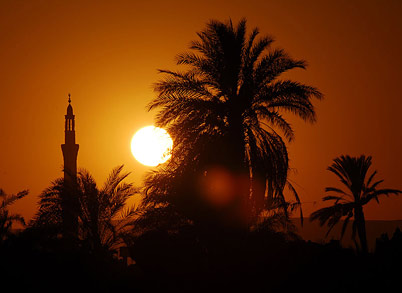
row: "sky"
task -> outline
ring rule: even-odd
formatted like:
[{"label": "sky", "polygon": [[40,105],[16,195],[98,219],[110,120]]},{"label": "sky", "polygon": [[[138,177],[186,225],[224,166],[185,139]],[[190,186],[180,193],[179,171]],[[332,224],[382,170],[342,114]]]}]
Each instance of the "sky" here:
[{"label": "sky", "polygon": [[[27,197],[14,204],[11,211],[22,214],[28,222],[37,210],[38,195],[57,178],[62,176],[63,159],[60,145],[64,142],[64,118],[70,93],[76,121],[76,140],[80,147],[78,154],[78,167],[88,169],[101,186],[114,166],[124,164],[124,170],[131,173],[127,180],[141,187],[143,176],[153,168],[143,166],[134,159],[130,150],[130,142],[133,135],[139,128],[152,124],[155,112],[146,112],[146,106],[155,96],[152,85],[161,78],[156,69],[179,69],[175,63],[175,55],[188,50],[189,44],[211,19],[237,21],[244,17],[248,20],[248,29],[258,27],[262,35],[272,35],[276,40],[273,46],[285,49],[291,56],[308,62],[307,70],[297,69],[285,76],[316,87],[325,95],[324,100],[314,102],[318,118],[316,124],[309,124],[287,115],[295,130],[296,139],[289,144],[291,171],[290,178],[300,194],[305,216],[326,205],[321,202],[325,186],[340,186],[336,177],[326,169],[335,157],[344,154],[355,156],[364,154],[373,156],[373,171],[378,170],[378,179],[384,179],[383,187],[402,189],[401,171],[402,157],[401,113],[402,95],[400,88],[402,72],[402,1],[254,1],[209,1],[22,1],[0,0],[0,187],[10,194],[29,188]],[[402,196],[381,199],[381,204],[371,203],[365,207],[366,219],[402,220]]]}]

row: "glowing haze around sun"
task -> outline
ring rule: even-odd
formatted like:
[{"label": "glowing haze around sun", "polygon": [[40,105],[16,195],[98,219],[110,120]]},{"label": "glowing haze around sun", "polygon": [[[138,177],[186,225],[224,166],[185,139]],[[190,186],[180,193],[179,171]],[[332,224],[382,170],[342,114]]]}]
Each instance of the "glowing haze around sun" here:
[{"label": "glowing haze around sun", "polygon": [[156,166],[165,162],[170,159],[173,142],[170,136],[164,129],[153,126],[146,126],[137,131],[134,135],[131,141],[131,150],[133,155],[137,161],[144,165],[149,166]]}]

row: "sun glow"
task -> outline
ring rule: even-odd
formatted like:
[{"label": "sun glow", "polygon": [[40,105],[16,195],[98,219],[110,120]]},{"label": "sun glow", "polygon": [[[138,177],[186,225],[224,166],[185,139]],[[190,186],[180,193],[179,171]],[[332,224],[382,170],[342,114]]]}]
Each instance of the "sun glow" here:
[{"label": "sun glow", "polygon": [[134,135],[131,141],[131,150],[133,155],[141,164],[149,166],[156,166],[160,164],[165,162],[170,159],[173,142],[170,136],[164,129],[153,126],[146,126],[137,131]]}]

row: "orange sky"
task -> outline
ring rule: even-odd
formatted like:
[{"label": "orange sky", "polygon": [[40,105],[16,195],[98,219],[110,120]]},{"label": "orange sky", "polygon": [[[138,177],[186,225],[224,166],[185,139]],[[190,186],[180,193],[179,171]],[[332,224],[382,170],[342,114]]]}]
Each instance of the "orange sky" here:
[{"label": "orange sky", "polygon": [[[133,173],[128,178],[138,186],[148,168],[137,163],[130,153],[130,139],[138,128],[152,123],[155,112],[145,113],[145,106],[154,96],[151,85],[158,80],[157,68],[175,69],[174,56],[186,50],[190,41],[196,38],[195,32],[200,31],[208,20],[213,18],[221,20],[247,18],[249,27],[258,26],[263,34],[272,34],[276,39],[274,46],[281,46],[294,57],[308,60],[309,66],[306,71],[297,70],[290,74],[292,78],[318,87],[325,95],[325,100],[317,103],[318,122],[312,126],[290,117],[296,132],[296,139],[289,147],[293,180],[301,195],[305,215],[322,206],[321,199],[325,186],[337,185],[337,179],[325,169],[339,154],[372,155],[374,167],[379,171],[379,178],[385,179],[383,187],[402,188],[401,176],[402,156],[401,114],[402,94],[400,88],[402,72],[402,1],[198,1],[87,1],[22,1],[0,0],[0,132],[2,137],[0,145],[0,185],[8,194],[29,188],[29,196],[14,205],[13,212],[19,212],[29,220],[36,210],[37,195],[56,178],[62,176],[62,155],[60,146],[64,139],[64,117],[67,105],[67,94],[71,93],[76,121],[77,141],[80,145],[77,166],[87,168],[101,184],[113,167],[125,163],[125,170]],[[369,204],[365,210],[367,219],[402,219],[402,197],[381,200],[381,205]]]}]

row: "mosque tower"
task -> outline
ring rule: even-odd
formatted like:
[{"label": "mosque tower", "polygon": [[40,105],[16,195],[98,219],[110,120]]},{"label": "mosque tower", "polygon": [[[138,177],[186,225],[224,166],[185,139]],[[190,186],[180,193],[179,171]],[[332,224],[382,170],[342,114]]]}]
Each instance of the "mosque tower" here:
[{"label": "mosque tower", "polygon": [[77,182],[77,158],[79,146],[75,141],[75,115],[73,115],[73,109],[71,105],[71,97],[69,93],[68,98],[69,104],[67,108],[67,115],[65,115],[65,143],[61,145],[64,161],[64,191],[62,197],[62,208],[63,232],[65,236],[70,235],[68,236],[76,237],[78,230],[77,203],[76,192],[73,192]]}]

